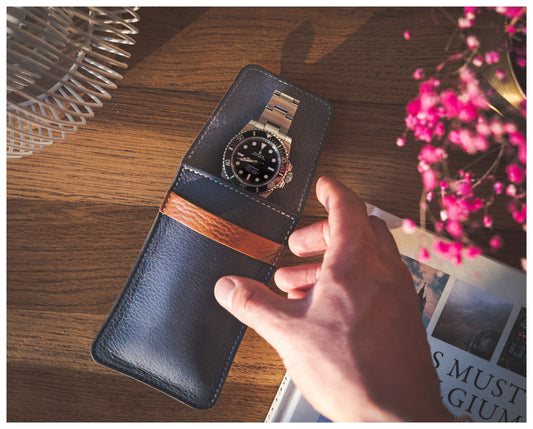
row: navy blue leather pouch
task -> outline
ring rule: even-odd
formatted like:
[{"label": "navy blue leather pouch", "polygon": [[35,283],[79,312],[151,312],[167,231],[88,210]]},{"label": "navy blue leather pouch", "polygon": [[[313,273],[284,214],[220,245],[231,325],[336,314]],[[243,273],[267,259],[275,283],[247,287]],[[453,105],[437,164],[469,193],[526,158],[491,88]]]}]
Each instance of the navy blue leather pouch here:
[{"label": "navy blue leather pouch", "polygon": [[[131,273],[113,308],[93,342],[91,353],[95,361],[147,384],[197,409],[209,409],[218,397],[246,327],[217,304],[213,293],[214,283],[224,275],[246,276],[267,284],[275,269],[276,261],[271,264],[260,261],[201,235],[183,224],[160,212],[157,216]],[[170,189],[175,194],[210,213],[283,246],[300,218],[333,114],[332,106],[328,101],[258,66],[253,65],[243,68],[185,156]],[[293,180],[281,190],[276,190],[266,199],[254,196],[221,178],[223,152],[226,145],[251,119],[258,118],[276,88],[301,101],[291,125]]]}]

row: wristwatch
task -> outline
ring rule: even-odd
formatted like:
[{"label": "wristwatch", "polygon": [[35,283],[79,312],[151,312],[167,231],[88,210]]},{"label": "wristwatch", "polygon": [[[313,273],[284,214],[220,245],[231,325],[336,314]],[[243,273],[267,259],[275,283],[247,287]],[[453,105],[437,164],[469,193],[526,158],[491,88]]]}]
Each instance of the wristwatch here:
[{"label": "wristwatch", "polygon": [[292,180],[292,165],[289,160],[289,156],[292,140],[287,134],[300,101],[276,89],[261,116],[258,120],[250,120],[246,126],[234,137],[230,141],[224,149],[222,175],[232,183],[253,194],[266,198],[273,190],[282,188]]}]

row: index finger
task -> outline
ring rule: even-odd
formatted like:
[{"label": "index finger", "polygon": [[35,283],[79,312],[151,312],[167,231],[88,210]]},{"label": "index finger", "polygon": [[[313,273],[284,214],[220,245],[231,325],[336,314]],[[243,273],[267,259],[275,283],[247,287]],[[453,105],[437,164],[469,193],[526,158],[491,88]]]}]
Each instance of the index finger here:
[{"label": "index finger", "polygon": [[330,253],[334,251],[341,252],[345,255],[359,250],[361,245],[367,241],[372,232],[364,201],[353,191],[337,180],[325,177],[321,177],[318,181],[316,186],[317,198],[324,206],[328,212],[329,237],[330,237],[328,250]]}]

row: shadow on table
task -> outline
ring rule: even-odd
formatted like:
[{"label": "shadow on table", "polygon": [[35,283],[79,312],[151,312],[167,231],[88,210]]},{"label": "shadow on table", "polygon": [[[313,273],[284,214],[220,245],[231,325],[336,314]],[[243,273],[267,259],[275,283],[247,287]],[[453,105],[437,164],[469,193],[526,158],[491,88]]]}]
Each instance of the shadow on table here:
[{"label": "shadow on table", "polygon": [[160,7],[143,7],[137,12],[140,17],[140,21],[135,25],[140,32],[133,37],[136,43],[130,48],[125,49],[132,55],[127,61],[128,65],[128,70],[132,70],[134,67],[176,35],[207,12],[210,8],[199,8],[169,7],[165,8],[165,21],[161,21],[161,14]]}]

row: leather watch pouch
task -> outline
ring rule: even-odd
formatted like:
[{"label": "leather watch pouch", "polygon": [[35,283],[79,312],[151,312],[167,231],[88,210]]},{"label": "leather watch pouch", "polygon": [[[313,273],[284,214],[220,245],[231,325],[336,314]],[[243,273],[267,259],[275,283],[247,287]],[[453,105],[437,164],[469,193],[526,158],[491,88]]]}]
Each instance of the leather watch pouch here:
[{"label": "leather watch pouch", "polygon": [[[290,234],[295,228],[301,215],[333,114],[332,106],[328,101],[258,66],[252,65],[243,68],[185,156],[130,275],[115,304],[93,343],[91,353],[95,361],[147,384],[197,409],[208,409],[216,402],[246,327],[216,303],[213,292],[214,283],[224,275],[246,276],[267,284],[272,275]],[[301,100],[289,133],[292,138],[290,157],[293,168],[293,180],[283,188],[276,190],[266,199],[248,193],[221,177],[223,152],[228,142],[252,119],[258,119],[275,89]],[[223,237],[217,240],[203,234],[201,229],[206,223]],[[241,251],[242,244],[258,248],[259,256]],[[200,228],[192,227],[185,221],[176,220],[173,213],[200,224]],[[255,238],[272,244],[269,254],[264,255],[266,246],[258,245]]]}]

